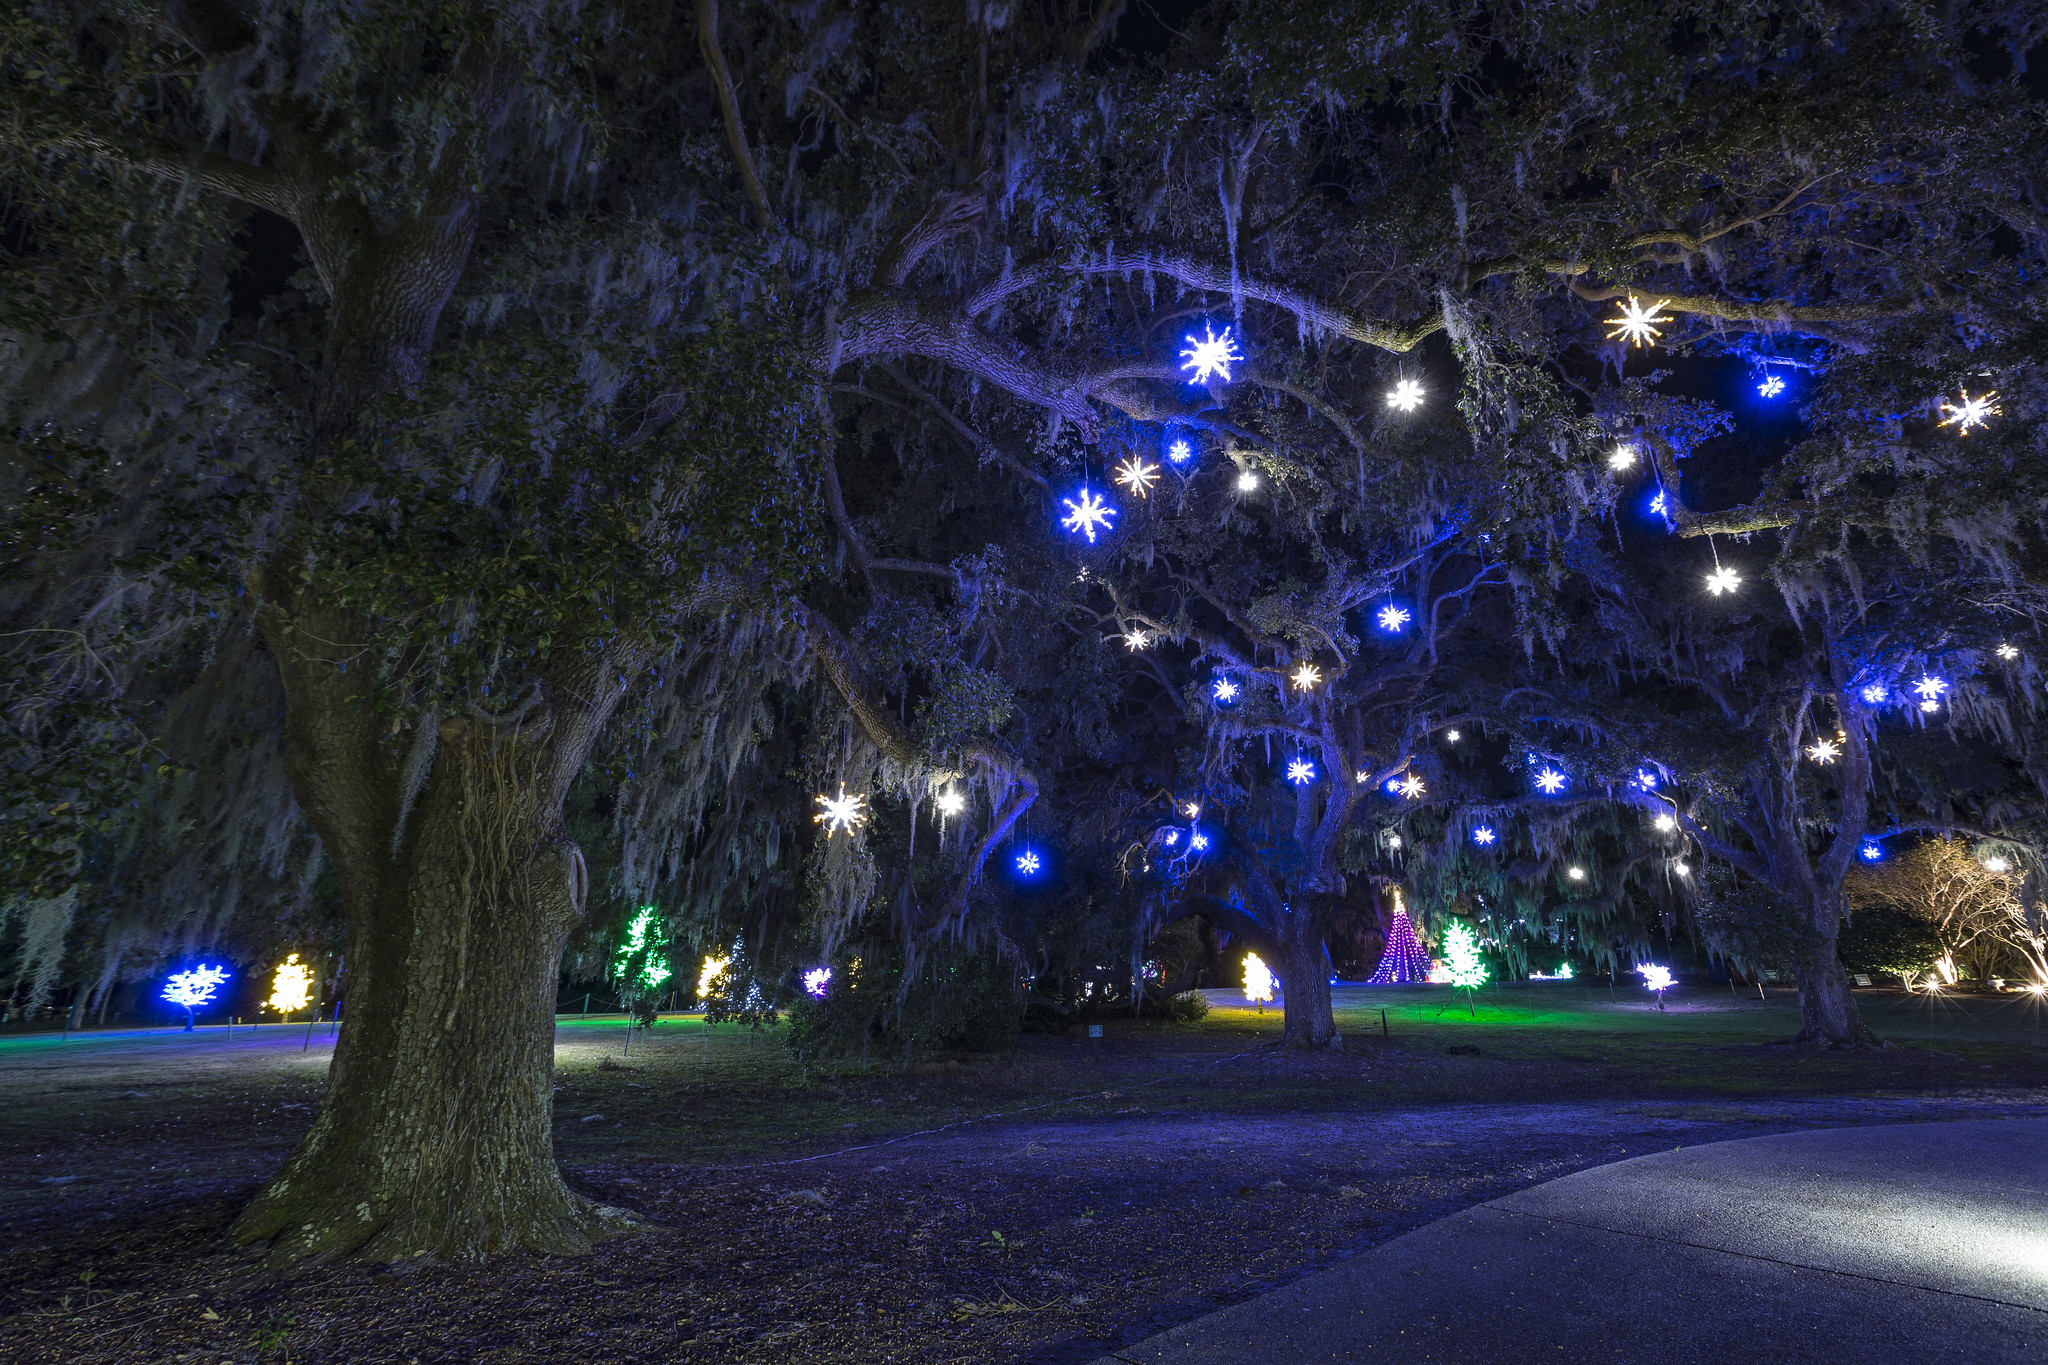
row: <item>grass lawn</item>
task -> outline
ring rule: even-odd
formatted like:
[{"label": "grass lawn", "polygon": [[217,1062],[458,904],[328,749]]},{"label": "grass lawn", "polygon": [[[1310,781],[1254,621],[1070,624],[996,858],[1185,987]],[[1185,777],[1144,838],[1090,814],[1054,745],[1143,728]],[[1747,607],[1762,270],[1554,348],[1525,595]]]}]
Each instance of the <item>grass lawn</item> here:
[{"label": "grass lawn", "polygon": [[858,1068],[801,1066],[774,1039],[674,1016],[630,1040],[618,1017],[559,1021],[556,1146],[574,1184],[648,1218],[648,1230],[577,1259],[513,1256],[487,1267],[331,1265],[275,1277],[219,1233],[315,1114],[327,1059],[326,1029],[203,1030],[0,1036],[0,1358],[58,1361],[736,1361],[1075,1362],[1258,1292],[1455,1210],[1584,1167],[1670,1147],[1816,1126],[2048,1114],[2048,1063],[2039,998],[1856,993],[1867,1019],[1896,1045],[1886,1052],[1834,1058],[1782,1045],[1799,1025],[1794,995],[1681,988],[1660,1012],[1638,985],[1593,982],[1490,988],[1469,1001],[1446,988],[1337,989],[1344,1052],[1307,1057],[1278,1050],[1279,1009],[1260,1014],[1224,992],[1198,1027],[1109,1018],[1099,1046],[1081,1031],[1024,1037],[1007,1053]]}]

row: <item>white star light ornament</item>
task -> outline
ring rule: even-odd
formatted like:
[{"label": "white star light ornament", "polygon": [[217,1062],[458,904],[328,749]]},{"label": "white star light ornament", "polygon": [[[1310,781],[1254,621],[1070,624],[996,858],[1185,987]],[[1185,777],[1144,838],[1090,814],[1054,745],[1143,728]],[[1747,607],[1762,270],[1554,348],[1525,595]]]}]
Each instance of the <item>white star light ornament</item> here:
[{"label": "white star light ornament", "polygon": [[1824,766],[1833,763],[1839,755],[1840,747],[1834,740],[1821,739],[1806,748],[1807,757]]},{"label": "white star light ornament", "polygon": [[960,815],[965,810],[966,798],[959,790],[950,788],[938,795],[935,801],[936,808],[942,816],[950,818]]},{"label": "white star light ornament", "polygon": [[1190,840],[1191,848],[1196,851],[1204,851],[1209,845],[1209,840],[1207,836],[1200,833],[1195,833]]},{"label": "white star light ornament", "polygon": [[849,796],[841,785],[837,798],[820,795],[815,799],[822,809],[814,818],[815,822],[826,825],[828,835],[843,832],[853,832],[868,818],[863,808],[864,797],[858,794]]},{"label": "white star light ornament", "polygon": [[1651,500],[1649,504],[1649,509],[1652,513],[1662,516],[1668,515],[1666,493],[1660,489]]},{"label": "white star light ornament", "polygon": [[1135,628],[1124,634],[1122,638],[1128,649],[1136,651],[1146,648],[1151,642],[1151,638],[1144,630]]},{"label": "white star light ornament", "polygon": [[1706,577],[1706,585],[1711,594],[1717,597],[1726,593],[1732,593],[1738,590],[1742,581],[1740,575],[1733,569],[1723,566],[1718,567]]},{"label": "white star light ornament", "polygon": [[1618,337],[1625,338],[1628,343],[1640,346],[1654,345],[1660,335],[1659,324],[1668,324],[1672,319],[1658,315],[1659,310],[1667,304],[1669,300],[1662,300],[1646,308],[1639,305],[1635,297],[1630,296],[1619,317],[1606,320],[1611,329],[1607,334],[1610,339]]},{"label": "white star light ornament", "polygon": [[1084,485],[1079,500],[1063,499],[1069,513],[1061,521],[1066,530],[1083,532],[1089,544],[1095,543],[1097,530],[1110,531],[1117,511]]},{"label": "white star light ornament", "polygon": [[1314,767],[1308,760],[1297,758],[1290,762],[1287,772],[1288,780],[1298,785],[1302,785],[1314,780]]},{"label": "white star light ornament", "polygon": [[1167,456],[1170,461],[1177,465],[1185,463],[1193,457],[1193,450],[1190,442],[1185,439],[1175,439],[1168,447]]},{"label": "white star light ornament", "polygon": [[1691,871],[1690,864],[1683,860],[1674,860],[1671,866],[1674,873],[1681,877],[1689,876]]},{"label": "white star light ornament", "polygon": [[1145,498],[1159,477],[1158,466],[1147,463],[1134,456],[1118,467],[1114,480],[1137,498]]},{"label": "white star light ornament", "polygon": [[1461,732],[1456,729],[1450,729],[1445,732],[1445,737],[1448,742],[1456,743],[1460,741],[1461,737]]},{"label": "white star light ornament", "polygon": [[1401,379],[1390,393],[1387,400],[1390,407],[1402,412],[1412,412],[1420,406],[1424,399],[1424,391],[1418,381],[1410,379]]},{"label": "white star light ornament", "polygon": [[1254,471],[1245,470],[1240,475],[1237,481],[1237,489],[1241,492],[1254,492],[1259,486],[1259,477]]},{"label": "white star light ornament", "polygon": [[1676,831],[1677,823],[1674,817],[1668,814],[1660,814],[1653,822],[1654,828],[1661,833],[1670,833]]},{"label": "white star light ornament", "polygon": [[1219,338],[1205,322],[1205,337],[1199,340],[1191,334],[1187,335],[1188,348],[1182,352],[1182,368],[1190,373],[1190,383],[1204,383],[1213,372],[1226,381],[1232,380],[1230,365],[1243,359],[1232,338],[1230,327],[1226,327]]},{"label": "white star light ornament", "polygon": [[1941,426],[1955,425],[1959,434],[1965,434],[1974,427],[1985,425],[1990,417],[2000,415],[2001,410],[1996,403],[1997,393],[1988,391],[1972,399],[1966,389],[1961,389],[1959,402],[1953,403],[1943,400],[1942,411],[1948,415],[1940,422]]},{"label": "white star light ornament", "polygon": [[1193,819],[1198,818],[1201,813],[1201,806],[1195,802],[1188,802],[1183,807],[1183,812],[1188,818]]},{"label": "white star light ornament", "polygon": [[1181,833],[1176,829],[1169,829],[1164,832],[1163,838],[1163,842],[1168,848],[1177,845]]},{"label": "white star light ornament", "polygon": [[1758,386],[1758,393],[1763,397],[1768,398],[1775,397],[1783,393],[1786,387],[1785,381],[1781,377],[1774,375],[1768,375]]},{"label": "white star light ornament", "polygon": [[1487,826],[1481,826],[1472,830],[1471,835],[1472,840],[1475,844],[1483,847],[1490,846],[1496,841],[1496,835],[1493,829]]},{"label": "white star light ornament", "polygon": [[1228,679],[1219,679],[1214,682],[1212,689],[1212,696],[1217,703],[1228,704],[1234,701],[1240,693],[1239,685]]},{"label": "white star light ornament", "polygon": [[1610,469],[1618,472],[1626,470],[1635,465],[1638,457],[1634,446],[1619,445],[1609,454],[1607,462]]},{"label": "white star light ornament", "polygon": [[1319,669],[1311,663],[1303,662],[1294,673],[1291,680],[1296,688],[1305,691],[1310,690],[1322,680]]},{"label": "white star light ornament", "polygon": [[1403,607],[1391,603],[1382,607],[1377,614],[1377,621],[1382,630],[1391,633],[1397,632],[1410,620],[1411,614]]},{"label": "white star light ornament", "polygon": [[1035,875],[1040,869],[1042,864],[1038,855],[1032,851],[1027,851],[1017,857],[1015,864],[1019,872],[1029,875]]},{"label": "white star light ornament", "polygon": [[1567,877],[1571,880],[1575,882],[1584,880],[1586,875],[1584,869],[1580,867],[1574,866],[1567,870]]},{"label": "white star light ornament", "polygon": [[1646,769],[1638,769],[1634,777],[1635,785],[1645,791],[1653,791],[1657,788],[1659,779],[1653,771]]},{"label": "white star light ornament", "polygon": [[1536,774],[1535,781],[1540,791],[1547,795],[1559,794],[1565,787],[1567,780],[1566,775],[1551,767],[1547,766]]},{"label": "white star light ornament", "polygon": [[1881,703],[1887,700],[1889,694],[1886,686],[1882,684],[1871,684],[1861,688],[1861,696],[1866,703],[1873,704]]},{"label": "white star light ornament", "polygon": [[1403,797],[1411,800],[1420,798],[1426,792],[1426,787],[1422,779],[1413,774],[1409,774],[1399,782],[1399,792]]},{"label": "white star light ornament", "polygon": [[1996,654],[1999,659],[2006,661],[2011,661],[2019,658],[2020,652],[2017,647],[2009,643],[2001,643],[1996,648]]},{"label": "white star light ornament", "polygon": [[1912,690],[1924,699],[1938,699],[1948,690],[1949,685],[1946,681],[1931,675],[1925,675],[1914,686]]}]

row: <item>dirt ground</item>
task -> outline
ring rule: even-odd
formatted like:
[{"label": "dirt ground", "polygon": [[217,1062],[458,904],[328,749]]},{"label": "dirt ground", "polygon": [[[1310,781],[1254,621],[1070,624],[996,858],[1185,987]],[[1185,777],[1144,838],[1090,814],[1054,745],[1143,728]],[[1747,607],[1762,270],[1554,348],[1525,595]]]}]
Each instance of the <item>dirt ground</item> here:
[{"label": "dirt ground", "polygon": [[647,1218],[648,1230],[573,1259],[515,1255],[478,1269],[418,1261],[263,1272],[259,1252],[223,1247],[220,1233],[316,1113],[330,1043],[289,1029],[0,1037],[0,1359],[45,1362],[770,1362],[1078,1362],[1274,1286],[1466,1206],[1592,1165],[1681,1145],[1843,1124],[2048,1115],[2048,1063],[2038,998],[1922,999],[1859,991],[1867,1016],[1898,1045],[1883,1053],[1827,1058],[1774,1043],[1797,1028],[1792,998],[1680,992],[1662,1013],[1624,988],[1547,986],[1499,989],[1468,1006],[1443,989],[1340,990],[1346,1052],[1307,1057],[1275,1048],[1280,1015],[1223,1007],[1197,1028],[1111,1019],[1098,1056],[1082,1033],[1025,1036],[1011,1053],[869,1069],[802,1068],[775,1041],[676,1017],[631,1041],[618,1020],[564,1020],[558,1034],[557,1148],[573,1184]]}]

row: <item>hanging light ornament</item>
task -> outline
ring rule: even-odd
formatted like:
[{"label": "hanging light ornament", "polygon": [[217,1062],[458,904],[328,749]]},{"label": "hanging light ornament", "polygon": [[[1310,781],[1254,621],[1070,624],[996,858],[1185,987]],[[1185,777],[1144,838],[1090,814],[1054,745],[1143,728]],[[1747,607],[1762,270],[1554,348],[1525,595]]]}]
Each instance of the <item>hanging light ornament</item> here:
[{"label": "hanging light ornament", "polygon": [[1956,425],[1959,434],[1965,434],[1974,427],[1985,425],[1990,417],[2000,415],[2001,409],[1996,405],[1997,393],[1988,391],[1972,399],[1966,389],[1960,389],[1960,401],[1952,404],[1943,399],[1941,410],[1949,415],[1940,422],[1941,426]]},{"label": "hanging light ornament", "polygon": [[1949,688],[1949,684],[1944,680],[1932,675],[1923,675],[1922,679],[1915,683],[1913,689],[1925,702],[1938,700]]},{"label": "hanging light ornament", "polygon": [[1216,679],[1212,686],[1212,696],[1215,701],[1222,704],[1228,704],[1234,702],[1240,691],[1239,686],[1232,680],[1225,678]]},{"label": "hanging light ornament", "polygon": [[1552,767],[1546,766],[1535,775],[1535,782],[1540,791],[1547,795],[1558,795],[1564,788],[1567,782],[1566,775]]},{"label": "hanging light ornament", "polygon": [[1659,779],[1656,773],[1646,768],[1638,768],[1633,779],[1636,786],[1645,791],[1655,791],[1658,785]]},{"label": "hanging light ornament", "polygon": [[833,974],[831,967],[820,967],[805,971],[802,976],[803,986],[807,994],[820,999],[825,997]]},{"label": "hanging light ornament", "polygon": [[1253,492],[1259,487],[1259,478],[1256,472],[1248,469],[1241,472],[1237,482],[1237,489],[1241,492]]},{"label": "hanging light ornament", "polygon": [[1422,387],[1417,380],[1403,378],[1390,393],[1387,400],[1389,406],[1404,413],[1414,411],[1422,404],[1425,395]]},{"label": "hanging light ornament", "polygon": [[1456,729],[1450,729],[1445,732],[1445,737],[1448,742],[1455,743],[1460,741],[1461,737],[1461,732]]},{"label": "hanging light ornament", "polygon": [[2019,658],[2020,652],[2017,647],[2007,642],[2002,642],[1997,646],[1995,651],[1998,658],[2005,661],[2011,661]]},{"label": "hanging light ornament", "polygon": [[1310,662],[1304,661],[1292,676],[1293,685],[1299,690],[1306,691],[1317,685],[1321,680],[1320,670]]},{"label": "hanging light ornament", "polygon": [[1490,846],[1495,843],[1497,835],[1491,827],[1482,825],[1473,829],[1471,835],[1472,841],[1477,845],[1484,847]]},{"label": "hanging light ornament", "polygon": [[935,806],[942,817],[950,818],[960,815],[964,810],[966,802],[965,795],[956,788],[948,788],[935,798]]},{"label": "hanging light ornament", "polygon": [[1185,439],[1176,439],[1169,444],[1167,451],[1167,456],[1170,461],[1177,465],[1183,464],[1192,458],[1194,452],[1189,441]]},{"label": "hanging light ornament", "polygon": [[1769,398],[1775,397],[1783,393],[1786,387],[1785,381],[1778,375],[1768,375],[1758,386],[1758,392],[1762,397]]},{"label": "hanging light ornament", "polygon": [[1035,851],[1026,850],[1016,858],[1015,865],[1018,871],[1027,876],[1035,875],[1041,870],[1042,864],[1040,857]]},{"label": "hanging light ornament", "polygon": [[826,825],[828,835],[856,830],[868,818],[863,808],[864,797],[859,794],[849,796],[841,785],[838,797],[818,796],[815,801],[823,808],[814,817],[814,822]]},{"label": "hanging light ornament", "polygon": [[1872,862],[1881,860],[1885,854],[1882,845],[1874,840],[1865,840],[1862,845],[1860,851],[1860,856],[1866,861]]},{"label": "hanging light ornament", "polygon": [[1726,593],[1732,593],[1738,590],[1742,581],[1738,573],[1729,567],[1717,565],[1716,569],[1706,577],[1706,585],[1711,594],[1717,597]]},{"label": "hanging light ornament", "polygon": [[1884,702],[1889,696],[1888,688],[1879,682],[1864,686],[1861,690],[1861,696],[1866,703],[1875,704]]},{"label": "hanging light ornament", "polygon": [[1199,803],[1191,802],[1185,803],[1182,809],[1184,814],[1191,819],[1199,818],[1202,808]]},{"label": "hanging light ornament", "polygon": [[1162,841],[1166,847],[1171,847],[1177,845],[1181,832],[1177,829],[1168,829],[1164,831]]},{"label": "hanging light ornament", "polygon": [[1411,614],[1404,608],[1397,604],[1389,603],[1378,611],[1376,619],[1382,630],[1391,633],[1397,633],[1411,618]]},{"label": "hanging light ornament", "polygon": [[1833,763],[1839,755],[1840,749],[1836,741],[1827,739],[1820,739],[1806,748],[1806,752],[1809,758],[1823,766]]},{"label": "hanging light ornament", "polygon": [[1611,339],[1622,336],[1629,343],[1640,346],[1653,345],[1660,335],[1659,324],[1669,324],[1670,318],[1658,316],[1659,311],[1669,300],[1662,300],[1646,308],[1640,306],[1632,294],[1618,317],[1605,320],[1611,328],[1607,335]]},{"label": "hanging light ornament", "polygon": [[1209,838],[1204,834],[1197,832],[1191,838],[1190,843],[1193,850],[1199,852],[1205,850],[1209,845]]},{"label": "hanging light ornament", "polygon": [[1653,827],[1660,833],[1671,833],[1677,829],[1677,822],[1671,814],[1661,814],[1653,820]]},{"label": "hanging light ornament", "polygon": [[1668,506],[1666,492],[1660,488],[1647,505],[1652,513],[1661,516],[1668,516]]},{"label": "hanging light ornament", "polygon": [[1133,628],[1125,633],[1122,638],[1128,649],[1132,651],[1137,651],[1146,648],[1151,642],[1151,637],[1141,628]]},{"label": "hanging light ornament", "polygon": [[1098,528],[1106,532],[1110,529],[1117,510],[1084,485],[1079,500],[1063,499],[1069,513],[1061,521],[1066,530],[1082,532],[1090,544],[1094,544]]},{"label": "hanging light ornament", "polygon": [[1190,383],[1204,383],[1212,373],[1219,374],[1226,381],[1231,381],[1230,365],[1243,359],[1232,338],[1231,328],[1227,326],[1219,338],[1205,321],[1205,337],[1199,340],[1189,333],[1186,337],[1188,348],[1182,352],[1182,368],[1191,373]]},{"label": "hanging light ornament", "polygon": [[1568,869],[1566,874],[1569,880],[1576,882],[1585,880],[1586,874],[1584,869],[1577,866],[1573,866]]},{"label": "hanging light ornament", "polygon": [[1159,477],[1158,466],[1145,462],[1133,455],[1116,469],[1115,481],[1136,497],[1145,498]]},{"label": "hanging light ornament", "polygon": [[1677,876],[1684,877],[1689,876],[1691,871],[1689,863],[1681,859],[1672,861],[1672,870]]},{"label": "hanging light ornament", "polygon": [[1404,777],[1399,784],[1399,794],[1407,799],[1419,799],[1426,791],[1425,783],[1417,776],[1411,773]]},{"label": "hanging light ornament", "polygon": [[1287,779],[1297,785],[1304,785],[1313,780],[1315,773],[1313,764],[1304,758],[1298,757],[1291,761],[1286,771]]},{"label": "hanging light ornament", "polygon": [[1610,453],[1607,460],[1609,468],[1617,472],[1626,470],[1634,466],[1638,458],[1637,452],[1632,445],[1622,444],[1616,446]]}]

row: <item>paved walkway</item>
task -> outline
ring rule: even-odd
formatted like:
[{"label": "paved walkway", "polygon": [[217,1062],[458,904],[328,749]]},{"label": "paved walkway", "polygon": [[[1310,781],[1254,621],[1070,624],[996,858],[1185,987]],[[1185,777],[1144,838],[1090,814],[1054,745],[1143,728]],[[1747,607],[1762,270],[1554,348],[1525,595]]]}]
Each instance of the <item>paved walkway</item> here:
[{"label": "paved walkway", "polygon": [[1448,1217],[1276,1291],[1121,1349],[1097,1365],[1292,1365],[1296,1362],[1681,1362],[2048,1361],[2048,1119],[2017,1119],[1833,1129],[1717,1143],[1587,1170]]}]

